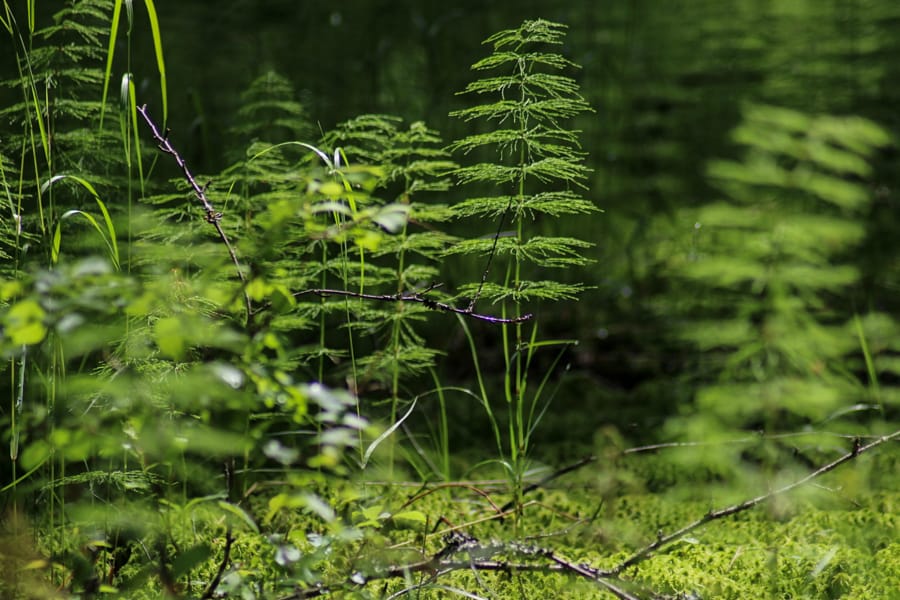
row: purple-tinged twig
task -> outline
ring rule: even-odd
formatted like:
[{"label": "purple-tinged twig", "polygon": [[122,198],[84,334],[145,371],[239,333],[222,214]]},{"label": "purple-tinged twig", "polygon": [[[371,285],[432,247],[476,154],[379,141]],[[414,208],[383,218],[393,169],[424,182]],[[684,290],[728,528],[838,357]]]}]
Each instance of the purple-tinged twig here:
[{"label": "purple-tinged twig", "polygon": [[439,284],[433,284],[423,290],[405,293],[387,294],[368,294],[344,290],[326,289],[309,289],[294,293],[295,297],[308,294],[316,295],[321,297],[340,296],[368,300],[392,302],[406,302],[422,304],[429,309],[449,312],[495,324],[507,324],[523,322],[533,318],[530,313],[515,318],[503,318],[474,312],[472,306],[463,309],[429,298],[425,294],[439,286]]},{"label": "purple-tinged twig", "polygon": [[205,212],[205,220],[214,226],[219,237],[227,249],[242,284],[248,324],[252,314],[252,307],[251,300],[246,290],[246,281],[238,258],[221,225],[222,213],[216,211],[206,196],[205,187],[201,187],[196,181],[184,160],[168,139],[168,129],[165,136],[161,134],[157,126],[148,113],[146,105],[142,105],[137,109],[148,125],[160,151],[172,155],[176,163],[193,190],[195,196],[201,203]]}]

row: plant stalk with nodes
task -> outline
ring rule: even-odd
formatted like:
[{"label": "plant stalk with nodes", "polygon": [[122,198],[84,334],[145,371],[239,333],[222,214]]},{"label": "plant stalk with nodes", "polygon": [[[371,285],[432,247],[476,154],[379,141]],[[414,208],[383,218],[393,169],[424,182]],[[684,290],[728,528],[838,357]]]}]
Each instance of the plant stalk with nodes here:
[{"label": "plant stalk with nodes", "polygon": [[[543,20],[525,21],[520,27],[499,32],[486,40],[494,52],[471,67],[484,76],[469,84],[462,93],[484,101],[450,114],[463,119],[495,126],[492,130],[467,136],[451,145],[452,150],[483,157],[483,161],[454,171],[460,184],[480,184],[503,194],[468,198],[454,207],[457,218],[498,219],[495,234],[454,244],[447,254],[487,256],[483,280],[461,291],[470,295],[469,311],[482,299],[502,306],[502,343],[505,366],[504,393],[509,416],[505,448],[499,426],[482,387],[482,400],[494,427],[494,434],[510,478],[515,504],[519,505],[531,435],[546,407],[541,396],[552,369],[548,370],[537,385],[529,386],[529,371],[538,348],[570,346],[573,340],[538,340],[536,321],[526,330],[527,305],[537,302],[575,299],[584,285],[532,277],[549,269],[585,266],[589,261],[582,253],[592,244],[576,238],[536,234],[534,223],[567,215],[590,214],[598,208],[579,194],[588,175],[577,131],[563,127],[564,121],[591,110],[574,79],[560,73],[578,66],[548,48],[562,44],[565,26]],[[492,267],[502,273],[498,282],[489,279]]]}]

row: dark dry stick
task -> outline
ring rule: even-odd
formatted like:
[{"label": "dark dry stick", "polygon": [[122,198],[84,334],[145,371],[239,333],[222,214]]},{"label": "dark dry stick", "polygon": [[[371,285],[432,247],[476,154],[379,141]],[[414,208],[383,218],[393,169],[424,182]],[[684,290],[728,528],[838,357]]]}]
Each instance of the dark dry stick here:
[{"label": "dark dry stick", "polygon": [[230,553],[234,541],[234,537],[230,525],[226,531],[225,544],[223,552],[223,556],[218,569],[214,577],[209,583],[200,600],[208,600],[214,597],[219,584],[230,560]]},{"label": "dark dry stick", "polygon": [[181,156],[168,140],[168,131],[165,136],[160,133],[158,127],[148,114],[146,105],[142,105],[137,109],[148,125],[157,144],[159,149],[164,153],[172,155],[191,187],[195,196],[201,203],[205,212],[205,220],[214,226],[219,237],[226,247],[235,266],[242,285],[247,314],[248,324],[252,314],[252,307],[251,300],[246,290],[246,281],[242,271],[240,263],[234,250],[221,226],[222,213],[216,211],[206,196],[205,189],[198,184]]},{"label": "dark dry stick", "polygon": [[[345,582],[332,587],[321,584],[298,590],[280,600],[297,600],[322,596],[359,587],[372,581],[407,577],[412,573],[425,573],[429,575],[429,583],[435,582],[446,573],[462,570],[516,572],[569,573],[593,581],[621,600],[638,600],[635,596],[618,585],[625,582],[620,578],[622,571],[649,558],[652,553],[710,522],[748,510],[771,498],[786,493],[806,484],[884,443],[900,439],[900,429],[890,434],[879,437],[864,446],[856,439],[850,452],[789,484],[738,504],[719,510],[711,511],[699,519],[668,535],[660,535],[654,542],[643,548],[610,570],[602,570],[587,564],[574,563],[559,556],[550,550],[537,547],[529,547],[514,543],[482,543],[465,533],[449,538],[445,547],[433,555],[411,563],[391,566],[380,572],[366,575],[357,572]],[[532,562],[513,562],[491,559],[495,554],[510,554],[525,558],[549,560],[551,564],[536,564]],[[596,457],[588,457],[564,470],[568,472],[592,462]],[[468,560],[459,560],[459,554],[468,555]]]},{"label": "dark dry stick", "polygon": [[710,522],[748,510],[771,498],[791,491],[832,470],[845,463],[852,461],[861,454],[870,450],[884,443],[900,438],[900,429],[890,434],[882,436],[863,446],[856,440],[850,452],[808,474],[802,478],[769,492],[735,505],[722,509],[711,511],[699,519],[668,535],[661,535],[652,543],[641,549],[609,571],[602,572],[603,575],[618,575],[627,568],[645,560],[656,550],[673,542],[704,525]]},{"label": "dark dry stick", "polygon": [[430,309],[454,313],[495,324],[507,324],[523,322],[532,319],[531,313],[513,318],[503,318],[474,312],[470,307],[463,309],[429,298],[424,295],[438,286],[432,285],[422,291],[408,293],[386,294],[368,294],[344,290],[328,289],[310,289],[293,293],[295,297],[307,294],[313,294],[321,297],[334,296],[341,296],[368,300],[398,302],[408,302],[422,304]]},{"label": "dark dry stick", "polygon": [[[412,573],[424,573],[430,575],[429,583],[437,581],[441,576],[455,571],[466,570],[518,573],[530,572],[541,573],[571,573],[590,580],[601,586],[621,600],[639,600],[608,579],[617,578],[602,575],[599,571],[589,566],[570,562],[548,551],[527,552],[549,559],[552,564],[541,564],[485,559],[476,559],[464,560],[440,557],[446,553],[446,548],[434,556],[408,564],[391,566],[379,573],[367,575],[357,573],[345,583],[334,587],[319,585],[297,590],[288,595],[283,596],[278,600],[297,600],[319,597],[358,588],[363,585],[378,580],[407,578]],[[505,545],[501,548],[492,548],[492,546],[479,546],[476,542],[467,546],[467,552],[492,551],[516,551],[515,545]]]},{"label": "dark dry stick", "polygon": [[506,216],[511,208],[512,202],[512,197],[510,197],[506,208],[501,216],[497,231],[493,238],[493,244],[486,263],[478,289],[471,299],[466,311],[470,312],[474,312],[476,303],[479,299],[488,276],[502,230],[505,223]]},{"label": "dark dry stick", "polygon": [[547,554],[547,557],[566,571],[574,573],[580,576],[594,581],[621,600],[639,600],[639,599],[603,577],[599,571],[594,568],[587,565],[580,564],[576,564],[561,558],[551,552]]}]

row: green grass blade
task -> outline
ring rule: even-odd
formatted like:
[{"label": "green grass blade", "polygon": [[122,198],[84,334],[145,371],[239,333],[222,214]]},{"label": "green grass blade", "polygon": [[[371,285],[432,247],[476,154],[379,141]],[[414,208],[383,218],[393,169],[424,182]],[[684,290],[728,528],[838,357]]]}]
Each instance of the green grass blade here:
[{"label": "green grass blade", "polygon": [[43,112],[41,108],[37,90],[32,76],[30,80],[30,88],[34,110],[35,120],[38,125],[42,147],[44,152],[45,159],[47,164],[51,164],[51,156],[50,152],[49,139],[43,118]]},{"label": "green grass blade", "polygon": [[46,182],[42,187],[42,191],[46,191],[51,186],[58,181],[65,180],[71,180],[79,184],[93,196],[103,217],[106,229],[105,233],[95,218],[90,214],[80,210],[71,210],[62,215],[54,233],[53,244],[51,250],[53,263],[57,263],[61,241],[61,221],[73,215],[81,215],[91,223],[108,247],[111,259],[116,269],[119,269],[120,260],[115,228],[110,215],[105,204],[91,183],[80,177],[72,175],[58,175]]},{"label": "green grass blade", "polygon": [[159,25],[156,9],[153,0],[145,0],[144,4],[147,10],[148,14],[159,75],[162,106],[162,119],[164,125],[167,121],[168,108],[167,87],[167,78]]},{"label": "green grass blade", "polygon": [[481,403],[486,412],[493,431],[499,454],[502,458],[503,452],[503,443],[498,421],[490,405],[490,400],[486,388],[479,360],[477,345],[465,317],[461,315],[457,314],[457,318],[463,329],[464,334],[468,343],[473,362],[477,382],[479,387]]},{"label": "green grass blade", "polygon": [[61,216],[59,221],[56,226],[54,234],[51,257],[53,264],[57,263],[59,258],[61,242],[61,221],[72,216],[80,216],[87,220],[94,228],[105,242],[108,248],[115,267],[118,271],[119,265],[118,258],[115,254],[99,223],[91,214],[81,210],[74,209],[68,211]]},{"label": "green grass blade", "polygon": [[439,452],[441,459],[442,475],[445,481],[450,481],[451,477],[450,458],[449,427],[446,406],[446,400],[444,387],[442,386],[436,370],[432,367],[429,372],[435,384],[434,391],[438,394],[439,410],[438,414],[439,424]]},{"label": "green grass blade", "polygon": [[322,161],[326,166],[333,169],[334,165],[331,158],[322,150],[310,144],[297,141],[289,141],[287,142],[283,142],[269,146],[251,156],[248,162],[251,162],[269,152],[281,147],[290,146],[300,146],[314,152]]},{"label": "green grass blade", "polygon": [[13,21],[9,6],[7,2],[3,3],[4,14],[0,16],[0,22],[3,26],[8,32],[8,33],[13,34],[13,27],[12,25]]},{"label": "green grass blade", "polygon": [[[24,60],[16,60],[19,77],[23,82],[23,92],[26,104],[30,95],[34,111],[34,116],[39,128],[42,147],[47,165],[51,165],[49,139],[45,127],[39,96],[35,82],[36,80],[32,68],[28,43],[23,39],[16,20],[10,9],[8,4],[4,2],[7,21],[4,21],[4,25],[8,25],[11,34],[17,38],[23,52],[22,56]],[[29,24],[33,34],[33,5],[29,1]],[[44,226],[42,206],[39,201],[38,207],[41,214],[41,226],[43,231]],[[21,67],[24,61],[27,72]],[[35,144],[32,137],[32,144]]]},{"label": "green grass blade", "polygon": [[121,11],[122,2],[116,0],[110,26],[109,41],[107,50],[106,61],[104,72],[104,80],[101,101],[99,124],[99,129],[102,130],[109,85],[112,73],[112,66]]},{"label": "green grass blade", "polygon": [[412,413],[415,408],[417,402],[417,398],[412,401],[412,403],[407,412],[380,435],[368,446],[364,453],[360,468],[365,469],[366,466],[372,455],[379,445],[393,434]]},{"label": "green grass blade", "polygon": [[870,382],[872,392],[883,416],[884,413],[884,405],[881,396],[877,372],[875,368],[873,359],[863,330],[862,323],[857,313],[854,317],[854,323],[866,366],[867,372]]},{"label": "green grass blade", "polygon": [[7,492],[8,490],[16,488],[19,484],[27,479],[46,464],[52,456],[49,453],[44,456],[41,459],[35,466],[31,467],[28,471],[11,482],[2,488],[0,488],[0,493]]}]

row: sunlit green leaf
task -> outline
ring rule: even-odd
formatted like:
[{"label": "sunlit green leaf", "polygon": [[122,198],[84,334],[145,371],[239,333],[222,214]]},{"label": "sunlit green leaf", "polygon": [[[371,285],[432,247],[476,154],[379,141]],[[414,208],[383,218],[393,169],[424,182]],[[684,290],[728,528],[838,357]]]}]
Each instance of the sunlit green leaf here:
[{"label": "sunlit green leaf", "polygon": [[28,299],[15,303],[5,315],[3,321],[5,334],[15,345],[29,345],[41,343],[47,333],[47,328],[44,322],[46,315],[44,310],[37,301]]},{"label": "sunlit green leaf", "polygon": [[177,360],[183,357],[187,347],[187,342],[183,335],[182,320],[177,317],[165,317],[157,321],[154,326],[154,336],[157,346],[163,354]]}]

